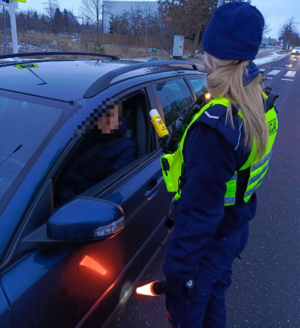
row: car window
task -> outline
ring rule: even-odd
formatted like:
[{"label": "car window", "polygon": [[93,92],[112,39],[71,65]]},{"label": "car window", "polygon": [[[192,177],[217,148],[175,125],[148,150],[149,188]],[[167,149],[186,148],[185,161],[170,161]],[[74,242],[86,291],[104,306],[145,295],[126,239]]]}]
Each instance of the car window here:
[{"label": "car window", "polygon": [[127,167],[132,165],[140,157],[150,152],[149,140],[149,119],[147,114],[149,110],[146,96],[144,92],[133,95],[118,101],[107,101],[105,107],[105,112],[100,115],[97,114],[97,122],[95,122],[95,128],[83,136],[79,146],[74,152],[64,167],[55,184],[54,194],[55,206],[60,206],[68,201],[99,183],[112,177],[117,175],[117,172],[124,171]]},{"label": "car window", "polygon": [[203,93],[206,91],[206,78],[204,77],[192,77],[188,79],[197,98]]},{"label": "car window", "polygon": [[156,84],[156,90],[161,103],[162,109],[164,113],[165,121],[166,126],[168,126],[174,122],[178,117],[186,112],[189,106],[193,102],[193,98],[187,85],[183,79],[177,79],[179,80],[174,80],[162,82]]},{"label": "car window", "polygon": [[0,181],[0,202],[7,191],[17,178],[21,171],[50,132],[58,121],[62,113],[62,109],[45,106],[38,104],[10,98],[4,96],[0,96]]}]

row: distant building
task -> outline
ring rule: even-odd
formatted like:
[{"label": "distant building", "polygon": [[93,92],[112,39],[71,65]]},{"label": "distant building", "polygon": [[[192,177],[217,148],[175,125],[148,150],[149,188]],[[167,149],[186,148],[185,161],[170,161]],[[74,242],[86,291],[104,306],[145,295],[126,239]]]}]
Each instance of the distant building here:
[{"label": "distant building", "polygon": [[279,43],[280,42],[276,39],[274,39],[270,37],[268,38],[262,38],[261,46],[277,46]]},{"label": "distant building", "polygon": [[115,15],[120,15],[125,11],[130,11],[139,8],[145,8],[145,10],[150,11],[154,13],[158,13],[158,2],[156,1],[108,1],[107,4],[103,6],[102,14],[103,24],[103,29],[104,33],[109,33],[110,22],[110,18],[112,15],[117,16]]}]

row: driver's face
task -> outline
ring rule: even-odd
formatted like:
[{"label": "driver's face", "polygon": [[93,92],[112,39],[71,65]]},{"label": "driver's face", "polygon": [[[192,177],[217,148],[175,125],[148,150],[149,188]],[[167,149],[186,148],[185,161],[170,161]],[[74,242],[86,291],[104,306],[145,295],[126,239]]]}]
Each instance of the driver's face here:
[{"label": "driver's face", "polygon": [[118,105],[113,105],[115,106],[106,113],[103,113],[101,117],[98,118],[98,120],[97,124],[98,128],[102,133],[107,134],[114,133],[114,130],[118,130],[122,122],[121,117],[122,119],[121,107],[120,109]]}]

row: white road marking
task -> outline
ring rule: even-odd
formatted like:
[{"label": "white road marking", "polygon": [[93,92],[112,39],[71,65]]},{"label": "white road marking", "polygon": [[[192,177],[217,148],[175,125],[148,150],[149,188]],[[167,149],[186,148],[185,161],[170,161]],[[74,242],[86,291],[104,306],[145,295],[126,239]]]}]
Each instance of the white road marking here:
[{"label": "white road marking", "polygon": [[272,69],[274,69],[281,70],[285,68],[281,67],[272,67]]},{"label": "white road marking", "polygon": [[285,79],[283,78],[280,80],[289,81],[293,82],[295,80],[291,79]]},{"label": "white road marking", "polygon": [[267,77],[267,79],[272,79],[272,77]]},{"label": "white road marking", "polygon": [[285,75],[285,77],[291,77],[291,78],[295,76],[296,72],[297,71],[288,71]]},{"label": "white road marking", "polygon": [[263,72],[267,69],[264,68],[259,69],[261,72]]},{"label": "white road marking", "polygon": [[272,70],[272,71],[267,74],[269,75],[273,75],[274,76],[278,74],[281,70]]},{"label": "white road marking", "polygon": [[292,66],[292,64],[287,64],[286,67],[291,68]]},{"label": "white road marking", "polygon": [[297,60],[296,58],[294,58],[290,60],[294,61],[298,61]]}]

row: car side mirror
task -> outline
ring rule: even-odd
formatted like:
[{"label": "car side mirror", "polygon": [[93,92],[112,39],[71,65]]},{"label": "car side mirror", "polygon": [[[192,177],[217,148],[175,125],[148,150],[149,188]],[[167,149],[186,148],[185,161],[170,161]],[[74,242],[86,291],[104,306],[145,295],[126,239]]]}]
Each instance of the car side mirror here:
[{"label": "car side mirror", "polygon": [[124,214],[122,208],[116,204],[104,200],[93,198],[77,198],[59,208],[50,218],[47,223],[47,237],[52,240],[67,241],[89,241],[105,239],[110,237],[120,232],[124,227]]}]

